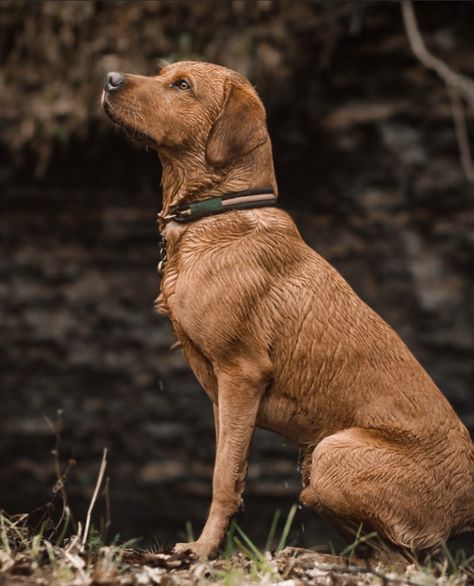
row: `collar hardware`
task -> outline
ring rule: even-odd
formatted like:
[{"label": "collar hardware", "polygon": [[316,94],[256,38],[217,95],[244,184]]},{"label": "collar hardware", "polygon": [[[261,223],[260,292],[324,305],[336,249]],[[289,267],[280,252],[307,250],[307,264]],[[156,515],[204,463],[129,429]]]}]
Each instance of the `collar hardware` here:
[{"label": "collar hardware", "polygon": [[160,234],[159,247],[159,261],[157,267],[157,271],[160,276],[162,276],[165,265],[167,261],[167,243],[164,234]]},{"label": "collar hardware", "polygon": [[[232,192],[217,196],[213,196],[200,201],[190,203],[172,207],[166,215],[159,214],[159,218],[165,225],[172,221],[180,223],[190,223],[209,216],[220,214],[227,211],[236,210],[243,210],[257,208],[267,207],[276,205],[277,196],[271,187],[265,187],[236,192]],[[167,259],[167,249],[165,235],[162,232],[159,245],[159,254],[158,273],[162,275]]]},{"label": "collar hardware", "polygon": [[213,196],[200,201],[190,203],[172,207],[166,215],[160,216],[164,222],[175,221],[179,223],[187,223],[195,221],[205,217],[222,213],[226,211],[244,209],[248,209],[272,206],[276,204],[277,197],[272,188],[260,188],[237,192],[233,192],[218,196]]}]

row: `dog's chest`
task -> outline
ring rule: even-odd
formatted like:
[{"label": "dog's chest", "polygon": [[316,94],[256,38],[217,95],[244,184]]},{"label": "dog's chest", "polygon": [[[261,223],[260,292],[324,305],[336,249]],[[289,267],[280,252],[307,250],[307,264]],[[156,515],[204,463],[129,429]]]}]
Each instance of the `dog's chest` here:
[{"label": "dog's chest", "polygon": [[176,307],[175,297],[177,281],[179,274],[176,259],[170,259],[165,257],[161,258],[160,262],[158,266],[158,271],[161,277],[159,296],[156,301],[156,306],[160,314],[169,316],[174,322],[173,317],[177,320],[179,312]]},{"label": "dog's chest", "polygon": [[217,382],[212,365],[194,344],[189,339],[186,335],[181,334],[180,339],[182,340],[183,350],[186,360],[198,381],[212,401],[217,405],[218,399],[218,395]]},{"label": "dog's chest", "polygon": [[[159,312],[163,315],[167,315],[172,323],[173,329],[178,339],[182,346],[185,358],[199,382],[213,402],[217,404],[217,385],[212,366],[204,355],[190,337],[185,326],[184,309],[188,303],[192,303],[192,299],[183,299],[183,295],[177,295],[178,282],[180,278],[176,265],[177,263],[172,260],[167,263],[162,275],[159,295],[156,304]],[[188,291],[192,291],[192,286],[190,282]]]}]

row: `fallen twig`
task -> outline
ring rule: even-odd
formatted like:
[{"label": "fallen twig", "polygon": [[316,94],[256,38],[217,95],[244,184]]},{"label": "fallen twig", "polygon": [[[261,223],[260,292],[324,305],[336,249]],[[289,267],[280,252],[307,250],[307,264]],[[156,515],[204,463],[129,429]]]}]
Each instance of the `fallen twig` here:
[{"label": "fallen twig", "polygon": [[458,90],[459,94],[467,100],[474,109],[474,81],[467,77],[452,70],[445,62],[431,54],[427,49],[425,45],[418,26],[413,4],[411,0],[403,0],[402,5],[402,14],[408,39],[413,52],[420,61],[427,67],[433,70],[444,80],[446,84]]},{"label": "fallen twig", "polygon": [[436,72],[439,77],[446,83],[451,99],[452,111],[458,145],[460,153],[461,163],[467,180],[474,183],[474,167],[472,159],[468,133],[464,113],[463,98],[474,110],[474,81],[467,77],[454,71],[443,61],[428,51],[419,29],[413,5],[412,0],[402,0],[402,14],[406,32],[412,51],[422,64]]},{"label": "fallen twig", "polygon": [[453,117],[460,154],[461,162],[466,177],[470,182],[474,183],[474,166],[471,153],[469,138],[465,116],[463,103],[458,91],[456,89],[448,86],[451,100]]}]

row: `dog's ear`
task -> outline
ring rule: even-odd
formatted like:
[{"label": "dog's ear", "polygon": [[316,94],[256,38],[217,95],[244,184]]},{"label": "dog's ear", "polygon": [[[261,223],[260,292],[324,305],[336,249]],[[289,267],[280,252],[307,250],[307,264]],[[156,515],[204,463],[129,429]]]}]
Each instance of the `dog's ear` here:
[{"label": "dog's ear", "polygon": [[259,99],[248,89],[233,81],[228,83],[227,96],[221,111],[209,134],[206,150],[206,161],[213,166],[220,166],[249,153],[268,140],[265,118],[265,110]]}]

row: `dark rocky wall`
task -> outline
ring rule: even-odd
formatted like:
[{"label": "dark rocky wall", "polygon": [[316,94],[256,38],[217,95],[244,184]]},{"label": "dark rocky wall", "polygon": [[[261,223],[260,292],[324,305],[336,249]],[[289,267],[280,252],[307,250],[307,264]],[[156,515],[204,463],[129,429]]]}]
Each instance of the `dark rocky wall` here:
[{"label": "dark rocky wall", "polygon": [[[0,508],[26,512],[48,499],[55,479],[50,451],[55,440],[44,418],[63,412],[61,456],[78,460],[68,480],[68,494],[80,517],[93,489],[103,447],[108,445],[113,532],[172,540],[188,519],[197,527],[204,518],[209,497],[213,452],[213,430],[210,405],[180,355],[169,350],[173,340],[166,320],[155,314],[152,303],[158,291],[156,214],[160,206],[160,168],[156,156],[133,147],[104,120],[98,105],[102,73],[111,68],[151,74],[155,57],[193,55],[233,67],[250,76],[267,105],[283,207],[291,212],[307,241],[338,268],[362,298],[392,324],[441,387],[467,425],[474,430],[474,405],[472,395],[472,301],[473,189],[464,178],[458,155],[448,95],[441,81],[421,67],[409,52],[397,3],[258,3],[253,8],[232,2],[215,9],[210,3],[41,3],[5,3],[0,13],[4,110],[0,133],[0,147],[3,157],[0,170],[2,249],[0,263],[1,351]],[[298,494],[297,451],[275,435],[258,432],[249,471],[246,527],[252,536],[264,535],[276,506],[288,509]],[[474,44],[468,23],[474,21],[474,3],[424,2],[416,5],[429,47],[457,69],[474,78]],[[330,534],[311,516],[301,513],[296,527],[301,543],[325,542]],[[473,113],[467,115],[473,137]]]}]

